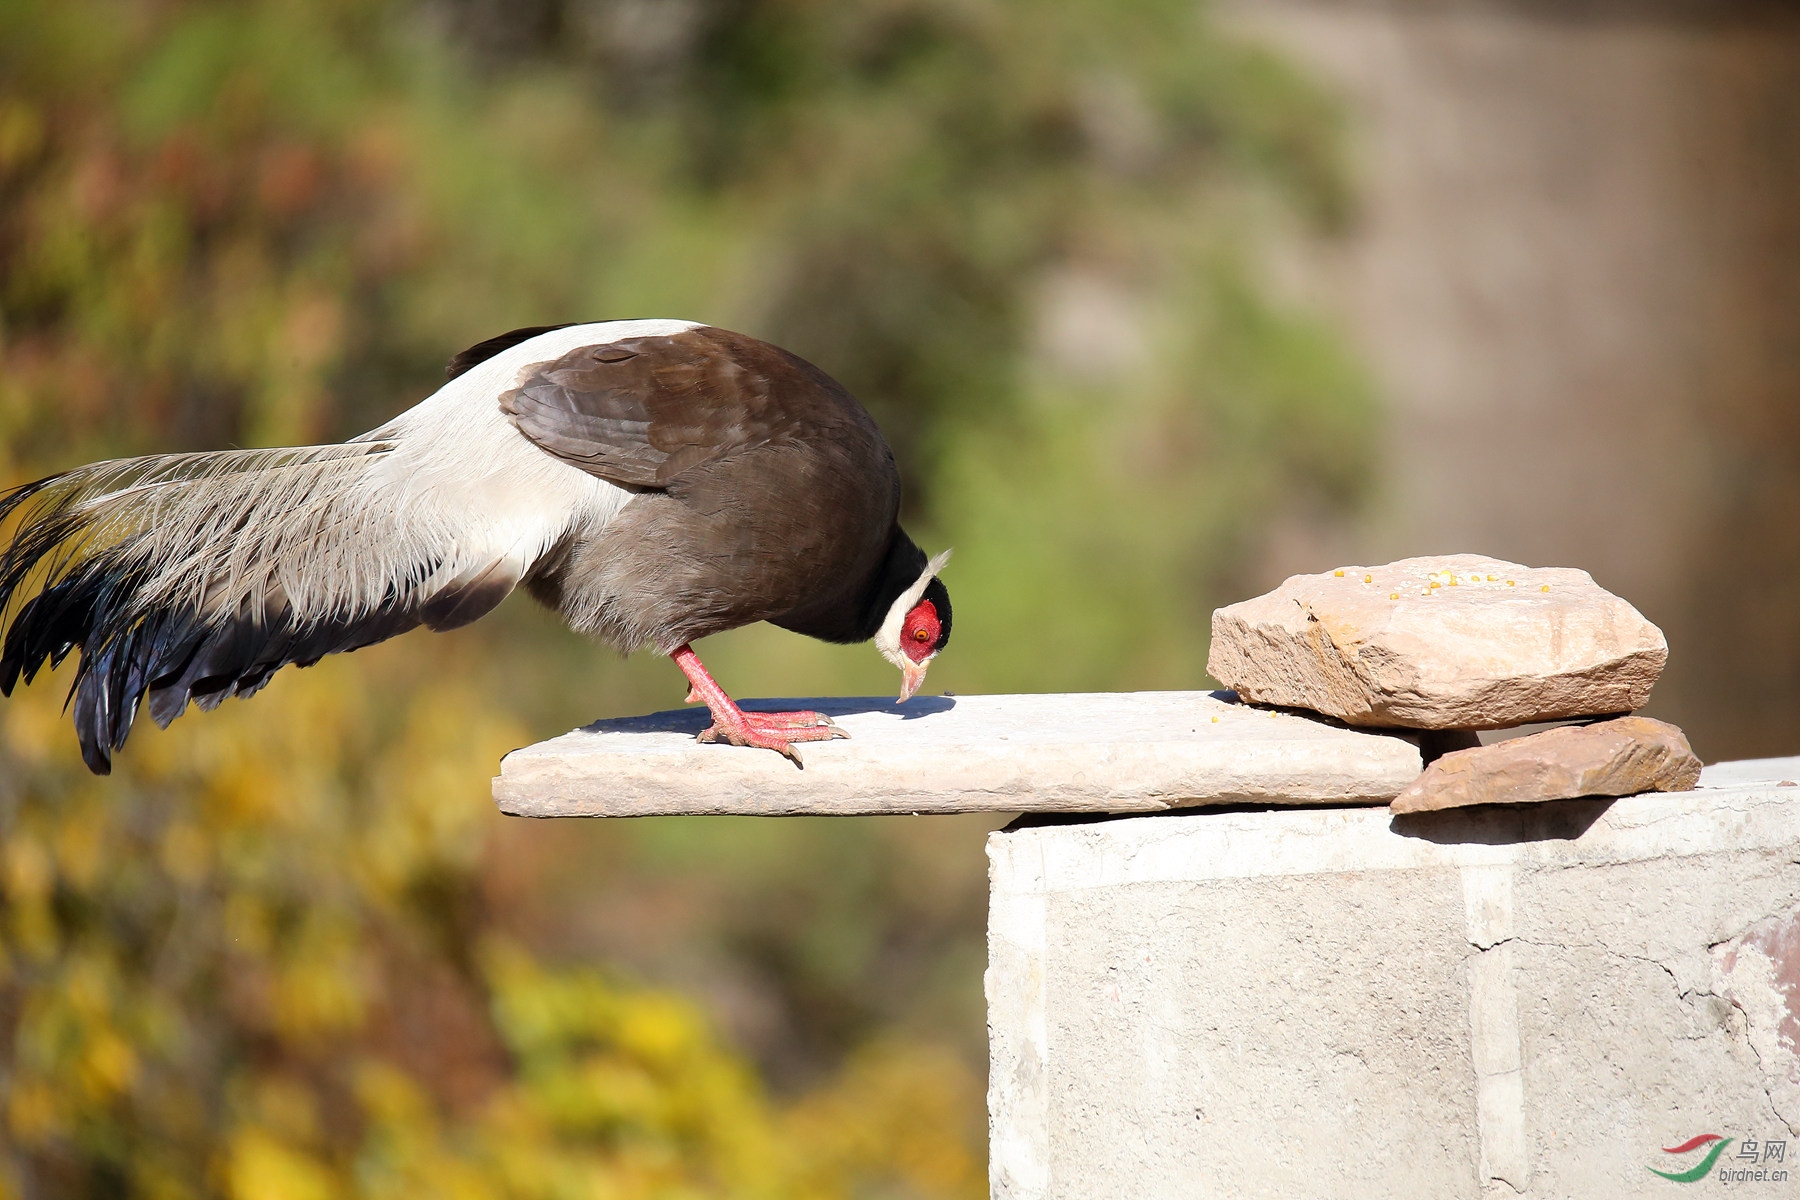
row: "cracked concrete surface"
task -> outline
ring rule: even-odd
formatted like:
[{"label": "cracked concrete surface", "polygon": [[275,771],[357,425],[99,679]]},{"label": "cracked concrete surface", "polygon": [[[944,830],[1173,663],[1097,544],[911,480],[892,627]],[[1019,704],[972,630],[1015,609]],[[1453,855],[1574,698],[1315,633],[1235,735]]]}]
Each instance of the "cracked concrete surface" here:
[{"label": "cracked concrete surface", "polygon": [[1673,1186],[1648,1171],[1693,1134],[1800,1139],[1800,791],[1759,782],[1693,792],[1393,818],[1368,809],[1185,814],[1011,829],[991,836],[990,1002],[993,1194],[1013,1200],[1211,1195],[1254,1197],[1603,1197],[1660,1194]]}]

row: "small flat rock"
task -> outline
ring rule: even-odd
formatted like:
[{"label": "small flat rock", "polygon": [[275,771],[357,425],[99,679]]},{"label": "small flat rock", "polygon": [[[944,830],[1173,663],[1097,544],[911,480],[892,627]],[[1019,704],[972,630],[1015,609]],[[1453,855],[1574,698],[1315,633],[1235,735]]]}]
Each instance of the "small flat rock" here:
[{"label": "small flat rock", "polygon": [[1667,644],[1660,630],[1624,600],[1600,588],[1585,571],[1565,568],[1533,568],[1467,553],[1291,577],[1273,592],[1214,611],[1208,672],[1247,701],[1312,709],[1357,726],[1432,729],[1495,729],[1537,722],[1628,712],[1643,706],[1667,659]]},{"label": "small flat rock", "polygon": [[1582,726],[1562,727],[1477,748],[1451,752],[1436,760],[1389,805],[1394,813],[1416,813],[1471,805],[1547,801],[1590,796],[1621,796],[1641,793],[1692,790],[1700,779],[1701,765],[1680,728],[1665,722],[1632,715]]},{"label": "small flat rock", "polygon": [[1208,692],[917,697],[901,706],[888,699],[800,699],[745,702],[749,710],[813,709],[831,716],[851,738],[800,745],[804,770],[771,751],[697,743],[694,736],[709,722],[704,708],[604,721],[507,755],[494,782],[494,798],[505,813],[524,816],[763,815],[994,812],[1152,812],[1206,804],[1385,804],[1420,773],[1420,749],[1404,736],[1351,729],[1317,717],[1255,709]]}]

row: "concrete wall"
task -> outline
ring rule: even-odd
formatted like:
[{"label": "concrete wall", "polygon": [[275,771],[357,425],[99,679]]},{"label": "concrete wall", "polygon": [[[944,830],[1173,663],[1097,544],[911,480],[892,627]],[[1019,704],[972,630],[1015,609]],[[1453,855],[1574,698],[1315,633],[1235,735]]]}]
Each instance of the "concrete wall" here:
[{"label": "concrete wall", "polygon": [[992,834],[989,997],[993,1195],[1011,1200],[1183,1197],[1603,1197],[1663,1194],[1672,1186],[1650,1172],[1693,1168],[1708,1152],[1664,1153],[1701,1133],[1733,1139],[1714,1168],[1736,1165],[1746,1140],[1787,1142],[1784,1161],[1754,1164],[1800,1176],[1800,1055],[1800,792],[1763,783],[1688,793],[1391,818],[1385,810],[1354,809],[1155,816],[1013,829]]}]

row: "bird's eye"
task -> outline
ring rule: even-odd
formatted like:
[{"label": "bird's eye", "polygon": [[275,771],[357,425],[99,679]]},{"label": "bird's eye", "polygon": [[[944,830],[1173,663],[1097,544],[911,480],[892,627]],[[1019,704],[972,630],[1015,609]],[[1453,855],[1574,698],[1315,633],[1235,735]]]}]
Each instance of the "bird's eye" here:
[{"label": "bird's eye", "polygon": [[923,627],[915,631],[914,636],[916,641],[925,642],[930,640],[930,635]]}]

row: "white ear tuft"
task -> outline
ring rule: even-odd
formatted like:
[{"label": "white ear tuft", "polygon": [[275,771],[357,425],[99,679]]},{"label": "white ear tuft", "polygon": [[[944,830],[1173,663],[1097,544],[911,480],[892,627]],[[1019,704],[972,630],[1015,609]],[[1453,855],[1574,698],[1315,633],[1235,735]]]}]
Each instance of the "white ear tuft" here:
[{"label": "white ear tuft", "polygon": [[953,550],[946,549],[929,560],[924,570],[915,582],[893,602],[874,640],[879,652],[897,667],[905,669],[907,664],[900,647],[900,633],[906,615],[919,600],[930,583],[950,560]]}]

